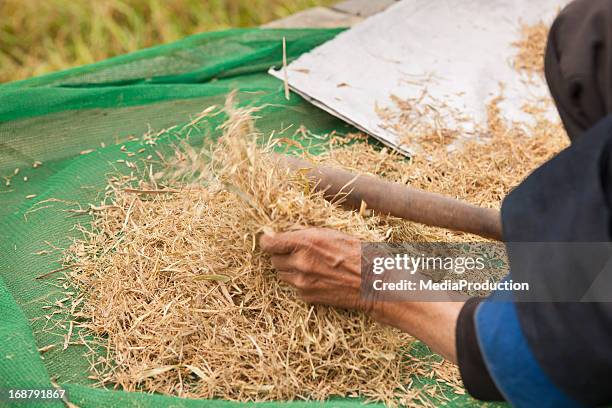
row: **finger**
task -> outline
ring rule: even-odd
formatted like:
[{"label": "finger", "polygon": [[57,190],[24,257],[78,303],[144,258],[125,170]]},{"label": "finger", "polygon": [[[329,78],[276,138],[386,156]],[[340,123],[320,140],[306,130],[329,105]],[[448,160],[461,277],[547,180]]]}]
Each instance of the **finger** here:
[{"label": "finger", "polygon": [[272,254],[288,254],[293,252],[299,244],[299,240],[296,240],[294,236],[295,232],[288,232],[284,233],[273,233],[275,234],[266,233],[262,234],[259,240],[260,247],[265,251]]},{"label": "finger", "polygon": [[364,310],[364,308],[360,292],[355,290],[343,291],[340,297],[338,287],[335,282],[317,281],[311,283],[303,288],[296,287],[296,292],[301,299],[310,304],[317,304],[343,308],[348,309],[357,309]]},{"label": "finger", "polygon": [[303,274],[299,272],[295,271],[280,271],[278,274],[280,280],[294,287],[299,290],[303,290],[311,287],[314,283],[314,281]]},{"label": "finger", "polygon": [[294,270],[280,270],[278,274],[279,279],[284,282],[289,284],[297,289],[302,293],[315,294],[327,292],[331,290],[334,292],[334,296],[337,296],[337,283],[330,280],[315,278]]},{"label": "finger", "polygon": [[293,286],[295,286],[296,277],[297,273],[294,271],[279,271],[278,273],[278,277],[281,281],[289,284]]},{"label": "finger", "polygon": [[273,268],[279,271],[288,271],[296,269],[295,266],[296,266],[295,255],[273,255],[271,258]]},{"label": "finger", "polygon": [[272,232],[264,231],[259,240],[260,246],[265,251],[274,254],[288,254],[293,252],[300,248],[307,248],[313,246],[316,241],[321,240],[326,240],[340,236],[344,237],[345,235],[332,230],[321,228],[306,228],[301,230],[286,232]]}]

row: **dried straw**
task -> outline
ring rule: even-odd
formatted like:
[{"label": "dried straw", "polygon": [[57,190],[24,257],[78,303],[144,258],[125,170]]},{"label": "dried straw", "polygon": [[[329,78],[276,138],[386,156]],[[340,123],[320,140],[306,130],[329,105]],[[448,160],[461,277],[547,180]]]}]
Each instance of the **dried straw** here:
[{"label": "dried straw", "polygon": [[[508,123],[501,115],[498,104],[504,97],[498,96],[487,105],[487,126],[478,126],[468,138],[459,126],[448,126],[448,118],[452,118],[455,125],[467,120],[448,107],[433,108],[426,106],[413,99],[409,100],[393,97],[394,106],[379,109],[379,115],[385,126],[394,130],[399,136],[401,143],[411,147],[416,151],[408,164],[401,164],[400,168],[380,174],[395,181],[464,200],[483,207],[499,208],[504,197],[531,172],[567,146],[568,139],[561,123],[552,121],[545,115],[552,101],[548,98],[527,104],[522,109],[533,118],[532,123]],[[402,236],[392,236],[392,240],[417,241],[423,238],[446,242],[472,240],[479,241],[483,239],[461,233],[423,226],[400,230]],[[361,160],[359,151],[352,159],[350,166],[358,171]],[[423,121],[420,114],[428,119]]]},{"label": "dried straw", "polygon": [[513,44],[518,50],[514,60],[514,67],[517,71],[526,73],[529,75],[544,75],[544,58],[549,28],[550,26],[541,21],[533,25],[529,25],[523,24],[521,28],[521,39]]},{"label": "dried straw", "polygon": [[[285,231],[312,226],[334,228],[369,241],[381,241],[394,226],[382,217],[364,217],[331,204],[311,189],[305,176],[288,171],[269,154],[274,141],[257,145],[262,136],[255,130],[250,109],[236,109],[228,105],[229,120],[222,126],[223,136],[212,150],[197,151],[185,146],[178,148],[174,159],[168,161],[168,168],[154,177],[114,177],[110,181],[106,198],[94,213],[93,228],[82,228],[86,238],[75,241],[67,253],[65,262],[77,265],[66,275],[83,296],[76,313],[86,321],[82,324],[108,350],[107,356],[93,355],[93,376],[102,384],[115,384],[126,390],[141,390],[190,397],[247,401],[307,399],[319,400],[335,396],[362,397],[391,404],[416,402],[417,391],[409,387],[411,374],[424,371],[425,363],[412,361],[404,352],[413,340],[408,336],[388,327],[382,327],[361,313],[309,306],[297,299],[293,289],[278,282],[267,256],[257,247],[257,234],[266,228]],[[364,153],[362,158],[378,162],[370,170],[375,173],[391,167],[373,147],[365,144],[353,149],[332,149]],[[437,363],[446,381],[459,390],[457,377],[447,363]],[[326,160],[339,162],[350,158],[332,152]],[[398,174],[404,159],[396,156],[392,160]]]}]

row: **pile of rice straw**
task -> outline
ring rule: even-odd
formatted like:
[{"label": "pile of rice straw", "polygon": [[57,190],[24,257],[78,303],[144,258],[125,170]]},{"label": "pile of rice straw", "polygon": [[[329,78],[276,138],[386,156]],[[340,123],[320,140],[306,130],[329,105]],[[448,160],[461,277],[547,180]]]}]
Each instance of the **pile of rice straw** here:
[{"label": "pile of rice straw", "polygon": [[549,26],[543,22],[536,23],[538,24],[530,25],[523,24],[521,28],[521,39],[513,44],[518,50],[514,60],[514,67],[517,71],[526,73],[529,75],[544,75],[544,58],[548,34],[549,30]]},{"label": "pile of rice straw", "polygon": [[[393,329],[380,326],[361,313],[309,306],[298,300],[292,288],[279,283],[267,257],[257,246],[257,235],[266,227],[282,232],[312,226],[333,228],[369,241],[383,241],[393,227],[383,218],[343,210],[312,190],[303,174],[289,172],[269,154],[273,141],[259,145],[250,110],[229,108],[229,119],[222,127],[223,136],[212,151],[180,147],[166,170],[151,177],[115,177],[110,180],[106,200],[94,210],[93,228],[82,228],[86,238],[77,240],[68,251],[65,262],[74,266],[67,277],[81,294],[77,315],[86,318],[83,326],[108,349],[108,356],[93,355],[93,376],[102,384],[113,383],[127,390],[145,390],[188,397],[217,398],[242,401],[308,399],[324,399],[335,395],[361,397],[390,404],[413,401],[417,392],[409,387],[410,375],[423,367],[404,354],[413,339]],[[370,145],[358,147],[377,165],[369,169],[375,173],[386,167],[398,178],[404,159],[394,155],[390,163]],[[457,378],[447,365],[440,363],[442,377],[459,391]]]}]

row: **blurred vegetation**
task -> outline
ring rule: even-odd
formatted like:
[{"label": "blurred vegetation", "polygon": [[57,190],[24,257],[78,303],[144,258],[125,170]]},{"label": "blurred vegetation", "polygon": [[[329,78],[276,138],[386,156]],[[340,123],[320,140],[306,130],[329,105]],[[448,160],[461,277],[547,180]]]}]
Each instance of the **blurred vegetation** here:
[{"label": "blurred vegetation", "polygon": [[90,63],[146,47],[173,41],[194,33],[233,27],[256,26],[312,6],[333,4],[336,0],[0,0],[0,82],[16,80],[68,67]]}]

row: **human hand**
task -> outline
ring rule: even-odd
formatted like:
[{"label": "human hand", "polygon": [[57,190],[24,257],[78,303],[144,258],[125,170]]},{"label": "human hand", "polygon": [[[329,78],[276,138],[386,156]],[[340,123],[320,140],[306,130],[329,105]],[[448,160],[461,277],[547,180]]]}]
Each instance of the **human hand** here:
[{"label": "human hand", "polygon": [[360,310],[366,312],[371,312],[375,307],[374,302],[361,298],[361,244],[359,240],[349,235],[331,229],[315,228],[308,228],[300,231],[265,234],[260,238],[260,245],[263,250],[271,254],[272,265],[278,270],[278,275],[281,280],[295,287],[299,296],[305,301],[312,304],[320,304],[343,308]]},{"label": "human hand", "polygon": [[259,242],[262,249],[271,254],[272,263],[281,280],[295,287],[299,296],[306,302],[362,311],[367,313],[379,322],[393,326],[422,340],[433,349],[451,361],[456,361],[455,338],[455,326],[462,302],[384,302],[372,296],[363,296],[361,289],[361,242],[354,237],[334,230],[318,228],[310,228],[301,231],[265,234],[261,237]]}]

